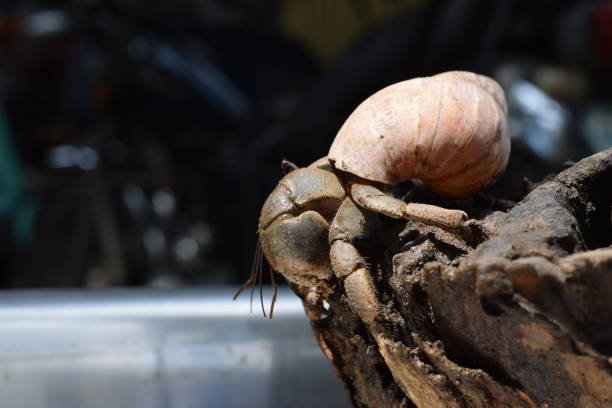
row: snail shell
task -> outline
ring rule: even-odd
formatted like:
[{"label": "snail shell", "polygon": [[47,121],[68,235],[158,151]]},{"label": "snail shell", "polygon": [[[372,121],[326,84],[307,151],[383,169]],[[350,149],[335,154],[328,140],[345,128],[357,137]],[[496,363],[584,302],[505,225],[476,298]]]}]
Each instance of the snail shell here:
[{"label": "snail shell", "polygon": [[429,190],[450,197],[463,197],[489,186],[499,178],[507,166],[510,150],[510,140],[507,119],[507,107],[503,91],[495,81],[487,77],[468,72],[452,71],[430,77],[418,78],[393,84],[372,95],[356,108],[339,131],[327,155],[336,168],[349,172],[365,179],[392,185],[415,178]]}]

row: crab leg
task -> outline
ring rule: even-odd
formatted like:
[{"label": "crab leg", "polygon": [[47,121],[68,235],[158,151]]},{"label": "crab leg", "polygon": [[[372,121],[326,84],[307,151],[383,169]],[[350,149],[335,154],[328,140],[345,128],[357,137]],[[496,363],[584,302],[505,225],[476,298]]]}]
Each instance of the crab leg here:
[{"label": "crab leg", "polygon": [[369,210],[380,213],[393,218],[402,218],[410,220],[415,220],[447,229],[454,230],[462,228],[467,218],[467,214],[459,210],[452,210],[432,205],[416,203],[406,203],[396,198],[386,194],[375,186],[363,183],[356,183],[351,186],[351,195],[356,202],[361,206]]},{"label": "crab leg", "polygon": [[426,204],[407,204],[400,200],[385,194],[376,187],[365,184],[353,184],[351,190],[351,197],[347,197],[340,206],[330,226],[329,234],[331,266],[337,278],[342,282],[352,308],[365,324],[372,324],[383,310],[366,261],[354,245],[355,240],[367,231],[367,221],[366,212],[363,208],[395,218],[401,218],[414,219],[449,229],[457,229],[462,227],[467,216],[463,211],[446,209]]},{"label": "crab leg", "polygon": [[427,391],[426,385],[422,383],[422,379],[398,363],[398,358],[404,349],[397,347],[397,343],[392,340],[392,334],[384,322],[383,315],[385,308],[381,303],[367,264],[352,242],[367,230],[366,217],[364,211],[357,206],[350,197],[343,201],[330,227],[330,238],[331,248],[330,255],[332,267],[336,276],[343,284],[350,306],[367,328],[378,347],[378,351],[388,367],[395,382],[412,401],[425,401],[418,406],[429,406],[429,401],[436,401],[437,395],[429,393],[423,393],[422,390]]},{"label": "crab leg", "polygon": [[330,257],[332,267],[337,278],[342,282],[352,308],[365,324],[372,324],[383,309],[378,299],[378,295],[366,262],[354,245],[354,240],[365,232],[367,225],[366,214],[354,202],[351,198],[347,198],[342,203],[330,227],[329,237],[331,246]]}]

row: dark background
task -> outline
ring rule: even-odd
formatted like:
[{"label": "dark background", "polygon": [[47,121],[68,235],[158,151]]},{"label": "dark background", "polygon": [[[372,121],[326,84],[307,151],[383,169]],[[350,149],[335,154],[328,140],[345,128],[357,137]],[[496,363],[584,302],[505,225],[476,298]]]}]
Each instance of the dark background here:
[{"label": "dark background", "polygon": [[509,102],[513,149],[509,171],[489,193],[502,199],[520,198],[525,177],[534,182],[563,167],[567,160],[576,160],[612,145],[612,1],[419,0],[321,0],[29,1],[3,1],[0,16],[0,287],[163,286],[239,283],[247,277],[256,240],[257,212],[281,175],[280,161],[285,158],[304,166],[325,154],[338,128],[358,103],[376,90],[400,80],[457,69],[469,70],[493,76],[503,85]]}]

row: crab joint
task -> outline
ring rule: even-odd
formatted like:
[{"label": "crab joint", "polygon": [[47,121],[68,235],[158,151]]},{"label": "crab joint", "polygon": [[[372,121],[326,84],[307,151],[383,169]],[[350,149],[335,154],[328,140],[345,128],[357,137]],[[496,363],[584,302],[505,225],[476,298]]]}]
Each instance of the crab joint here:
[{"label": "crab joint", "polygon": [[381,307],[378,300],[378,295],[365,261],[354,246],[350,243],[341,240],[337,240],[332,243],[330,254],[331,261],[336,275],[342,281],[352,309],[353,309],[366,324],[372,323],[380,313]]},{"label": "crab joint", "polygon": [[458,229],[462,227],[468,218],[467,214],[464,211],[447,209],[431,205],[416,203],[408,203],[405,208],[405,216],[406,218],[424,222],[428,224],[433,224],[446,229]]}]

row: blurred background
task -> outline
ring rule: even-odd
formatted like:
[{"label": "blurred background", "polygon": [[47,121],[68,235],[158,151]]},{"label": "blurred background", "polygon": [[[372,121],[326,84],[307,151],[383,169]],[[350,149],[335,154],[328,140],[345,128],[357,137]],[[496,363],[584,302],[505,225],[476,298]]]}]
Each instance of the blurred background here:
[{"label": "blurred background", "polygon": [[[488,193],[499,198],[516,199],[524,192],[525,178],[534,182],[574,161],[612,146],[612,1],[424,0],[91,0],[67,1],[3,0],[0,11],[0,288],[93,288],[116,287],[180,288],[196,286],[237,285],[247,279],[255,245],[259,208],[282,174],[280,164],[283,158],[303,166],[326,154],[334,135],[349,113],[367,96],[386,85],[409,78],[460,69],[490,75],[503,85],[509,102],[513,151],[508,172]],[[14,301],[21,306],[38,298],[30,294]],[[11,317],[18,320],[23,310],[18,308]],[[106,305],[119,299],[110,295]]]},{"label": "blurred background", "polygon": [[459,68],[494,76],[504,87],[510,104],[513,151],[510,169],[491,194],[510,199],[520,196],[523,176],[537,182],[549,172],[558,171],[567,160],[576,160],[612,145],[612,1],[412,0],[184,0],[152,2],[136,0],[39,1],[3,1],[0,18],[0,288],[142,286],[167,287],[216,284],[236,284],[246,280],[255,244],[258,212],[266,196],[282,175],[279,162],[284,158],[303,166],[325,155],[337,129],[357,104],[371,93],[393,82]]}]

